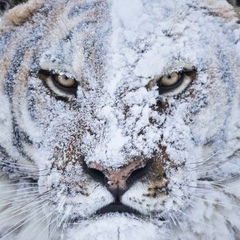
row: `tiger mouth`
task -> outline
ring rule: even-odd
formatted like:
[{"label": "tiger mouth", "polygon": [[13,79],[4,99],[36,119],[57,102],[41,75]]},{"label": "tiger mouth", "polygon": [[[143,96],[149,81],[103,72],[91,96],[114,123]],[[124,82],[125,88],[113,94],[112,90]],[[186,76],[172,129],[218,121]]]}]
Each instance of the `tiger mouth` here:
[{"label": "tiger mouth", "polygon": [[[119,202],[115,202],[103,207],[96,212],[95,213],[94,215],[97,216],[102,216],[108,214],[114,213],[127,214],[134,216],[139,219],[149,219],[149,216],[146,216],[142,214],[142,213],[135,209],[125,205]],[[157,219],[162,222],[166,222],[168,220],[163,216],[159,216]]]},{"label": "tiger mouth", "polygon": [[101,215],[109,213],[126,213],[135,215],[139,216],[143,215],[140,212],[135,209],[132,208],[121,203],[117,203],[115,202],[103,207],[96,212],[95,215]]},{"label": "tiger mouth", "polygon": [[[96,219],[96,217],[100,217],[107,216],[112,213],[112,214],[116,213],[125,214],[129,215],[134,216],[137,218],[143,218],[143,215],[138,211],[137,210],[123,204],[119,202],[114,202],[110,204],[103,207],[98,210],[93,214],[90,217],[90,219]],[[68,224],[74,224],[79,223],[84,220],[89,220],[89,218],[84,218],[77,215],[78,216],[76,216],[69,218]]]}]

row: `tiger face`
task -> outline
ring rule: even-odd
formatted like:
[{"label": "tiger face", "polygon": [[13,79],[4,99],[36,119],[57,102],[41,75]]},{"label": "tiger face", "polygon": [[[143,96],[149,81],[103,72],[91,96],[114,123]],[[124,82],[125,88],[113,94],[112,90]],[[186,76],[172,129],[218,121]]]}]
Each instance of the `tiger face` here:
[{"label": "tiger face", "polygon": [[0,100],[3,106],[0,113],[0,164],[1,168],[0,181],[3,197],[0,201],[0,216],[2,220],[0,230],[1,239],[61,239],[65,240],[100,239],[220,239],[238,239],[240,235],[239,221],[240,213],[239,172],[240,127],[239,66],[239,46],[240,29],[233,8],[224,1],[212,1],[204,0],[200,3],[188,0],[163,2],[158,0],[104,1],[71,0],[67,1],[31,0],[15,7],[2,16],[0,32]]}]

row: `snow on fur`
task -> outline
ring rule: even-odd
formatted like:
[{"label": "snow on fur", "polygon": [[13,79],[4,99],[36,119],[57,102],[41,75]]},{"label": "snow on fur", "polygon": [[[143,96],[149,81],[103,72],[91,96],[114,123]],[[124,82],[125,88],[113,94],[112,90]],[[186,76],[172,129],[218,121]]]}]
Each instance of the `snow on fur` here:
[{"label": "snow on fur", "polygon": [[[105,1],[75,0],[64,1],[54,0],[31,0],[5,13],[0,21],[0,99],[2,106],[0,113],[0,184],[3,196],[0,200],[0,238],[21,240],[40,239],[86,240],[127,239],[237,239],[240,235],[239,149],[240,125],[239,106],[240,28],[233,8],[225,0],[189,0],[167,1],[153,0],[111,0]],[[145,163],[153,161],[149,172],[138,180],[117,200],[107,187],[111,179],[105,184],[95,180],[87,173],[86,166],[103,166],[105,177],[112,171],[118,172],[138,159]],[[42,80],[38,74],[41,69],[76,79],[79,85],[76,96],[65,93],[51,80]],[[156,83],[162,76],[181,71],[196,71],[196,76],[193,80],[186,75],[180,86],[169,92],[160,94]],[[98,216],[96,211],[116,201],[138,211],[138,215],[126,213],[109,213]]]}]

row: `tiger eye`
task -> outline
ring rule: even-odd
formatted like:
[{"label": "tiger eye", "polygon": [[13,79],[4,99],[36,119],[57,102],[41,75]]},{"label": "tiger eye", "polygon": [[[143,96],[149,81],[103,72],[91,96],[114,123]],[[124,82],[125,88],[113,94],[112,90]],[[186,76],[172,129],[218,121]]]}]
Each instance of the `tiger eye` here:
[{"label": "tiger eye", "polygon": [[176,72],[175,72],[171,73],[172,74],[162,76],[160,80],[160,84],[164,86],[172,86],[176,84],[179,80],[180,76],[180,74]]},{"label": "tiger eye", "polygon": [[56,78],[57,81],[61,86],[66,87],[73,87],[75,84],[75,79],[70,77],[68,77],[65,75],[58,75]]}]

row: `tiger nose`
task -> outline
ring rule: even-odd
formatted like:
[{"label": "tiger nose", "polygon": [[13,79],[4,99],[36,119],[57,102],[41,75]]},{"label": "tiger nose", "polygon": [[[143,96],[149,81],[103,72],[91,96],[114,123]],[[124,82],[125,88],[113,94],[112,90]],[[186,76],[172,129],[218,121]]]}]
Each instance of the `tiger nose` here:
[{"label": "tiger nose", "polygon": [[96,181],[98,181],[105,185],[107,188],[115,197],[123,195],[129,188],[134,182],[140,179],[146,175],[151,164],[151,161],[148,161],[136,160],[124,166],[115,170],[111,168],[107,168],[103,165],[99,163],[91,162],[91,163],[87,165],[87,170],[90,176]]}]

